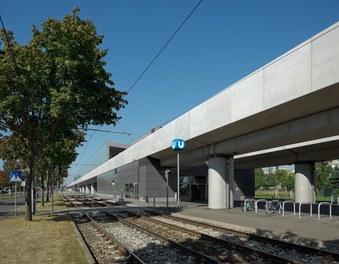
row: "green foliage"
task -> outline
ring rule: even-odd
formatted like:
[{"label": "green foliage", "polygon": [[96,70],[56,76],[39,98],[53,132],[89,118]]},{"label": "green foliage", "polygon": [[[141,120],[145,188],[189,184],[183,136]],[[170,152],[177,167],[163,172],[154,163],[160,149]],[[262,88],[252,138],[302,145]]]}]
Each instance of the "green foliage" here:
[{"label": "green foliage", "polygon": [[[339,168],[337,167],[336,167],[332,169],[330,180],[331,184],[331,187],[334,188],[338,189],[339,192]],[[338,192],[335,194],[339,194]]]},{"label": "green foliage", "polygon": [[319,194],[319,191],[331,186],[331,174],[333,170],[333,169],[331,166],[329,161],[322,161],[316,163],[316,171],[315,171],[317,179],[316,182],[316,188]]},{"label": "green foliage", "polygon": [[289,190],[293,190],[295,185],[295,176],[291,173],[290,173],[283,179],[282,186],[282,187],[287,188]]},{"label": "green foliage", "polygon": [[261,187],[267,188],[270,187],[276,187],[278,186],[285,187],[288,189],[294,189],[294,174],[284,169],[278,169],[274,170],[270,169],[266,174],[263,169],[259,168],[258,168],[256,169],[255,170],[255,188],[257,189]]},{"label": "green foliage", "polygon": [[[103,40],[103,35],[98,35],[94,24],[89,20],[81,20],[78,15],[79,9],[75,8],[70,15],[65,16],[61,21],[51,18],[41,24],[41,31],[33,25],[32,31],[33,35],[31,40],[25,45],[21,45],[16,42],[12,32],[7,32],[10,42],[8,44],[4,31],[1,31],[0,54],[0,131],[6,131],[12,134],[3,142],[15,157],[26,161],[28,170],[27,191],[30,191],[34,168],[38,164],[48,165],[54,169],[58,167],[64,173],[69,165],[76,157],[75,149],[84,139],[84,134],[80,132],[79,128],[85,128],[89,125],[110,124],[115,125],[120,118],[116,113],[128,103],[124,98],[125,93],[117,90],[113,87],[114,83],[110,78],[111,74],[106,71],[104,67],[106,63],[104,58],[108,50],[100,50],[99,47]],[[28,195],[26,203],[30,207],[29,197]],[[7,152],[6,159],[12,158]]]}]

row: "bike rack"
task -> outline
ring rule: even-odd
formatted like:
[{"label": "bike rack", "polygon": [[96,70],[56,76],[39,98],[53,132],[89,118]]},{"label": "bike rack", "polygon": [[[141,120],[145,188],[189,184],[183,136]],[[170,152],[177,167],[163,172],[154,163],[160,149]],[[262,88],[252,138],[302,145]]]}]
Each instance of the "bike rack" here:
[{"label": "bike rack", "polygon": [[296,215],[295,208],[295,202],[293,201],[284,201],[282,207],[282,216],[284,216],[284,211],[285,213],[284,206],[285,208],[285,203],[293,203],[293,214]]},{"label": "bike rack", "polygon": [[307,202],[303,203],[305,202],[300,202],[299,205],[299,218],[301,218],[301,205],[304,204],[310,204],[310,217],[312,217],[312,203]]},{"label": "bike rack", "polygon": [[265,199],[258,199],[257,201],[256,199],[255,206],[255,211],[257,214],[258,210],[258,204],[257,206],[258,202],[265,202],[267,205],[267,200]]},{"label": "bike rack", "polygon": [[272,199],[271,204],[274,208],[274,204],[275,204],[280,207],[279,208],[278,210],[280,215],[282,209],[280,200],[273,200]]},{"label": "bike rack", "polygon": [[326,204],[324,205],[329,205],[329,215],[331,220],[332,218],[332,204],[328,202],[321,202],[320,204],[319,202],[318,209],[318,215],[317,219],[320,220],[320,209],[321,205]]},{"label": "bike rack", "polygon": [[250,199],[245,199],[244,204],[244,211],[245,213],[247,209],[246,205],[248,200],[249,201],[254,201],[255,203],[256,200],[252,198],[248,198]]},{"label": "bike rack", "polygon": [[331,206],[333,204],[335,196],[336,198],[337,196],[337,204],[339,204],[338,197],[339,199],[339,196],[337,195],[332,195],[331,198]]}]

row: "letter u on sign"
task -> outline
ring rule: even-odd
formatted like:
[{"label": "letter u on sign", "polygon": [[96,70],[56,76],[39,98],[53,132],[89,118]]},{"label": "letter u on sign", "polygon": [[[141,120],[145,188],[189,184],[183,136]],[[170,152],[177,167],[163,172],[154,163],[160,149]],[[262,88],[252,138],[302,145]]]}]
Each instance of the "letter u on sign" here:
[{"label": "letter u on sign", "polygon": [[176,151],[181,151],[185,149],[186,144],[184,140],[182,139],[174,139],[172,142],[172,149]]}]

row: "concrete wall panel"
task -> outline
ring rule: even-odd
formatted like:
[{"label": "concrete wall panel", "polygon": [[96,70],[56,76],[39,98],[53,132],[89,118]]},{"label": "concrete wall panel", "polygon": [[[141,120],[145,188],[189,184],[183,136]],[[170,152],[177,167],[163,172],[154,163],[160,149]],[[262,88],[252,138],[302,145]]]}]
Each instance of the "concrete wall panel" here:
[{"label": "concrete wall panel", "polygon": [[190,125],[190,136],[192,137],[203,134],[204,133],[208,130],[207,125],[207,118],[206,118],[208,114],[207,111],[207,105],[205,104],[201,104],[189,111],[190,117],[190,121],[189,119]]},{"label": "concrete wall panel", "polygon": [[264,108],[267,109],[286,102],[303,95],[311,91],[311,45],[310,43],[296,50],[284,57],[265,67],[264,68]]},{"label": "concrete wall panel", "polygon": [[320,89],[333,83],[339,82],[339,28],[337,23],[337,27],[332,30],[334,31],[324,35],[315,39],[312,44],[312,87],[314,91]]},{"label": "concrete wall panel", "polygon": [[226,89],[217,95],[206,101],[207,108],[207,112],[208,116],[206,117],[208,130],[212,130],[225,125],[231,122],[231,93],[230,89]]},{"label": "concrete wall panel", "polygon": [[237,85],[231,87],[231,120],[236,121],[246,117],[251,114],[257,113],[263,110],[263,70],[261,70],[245,79]]}]

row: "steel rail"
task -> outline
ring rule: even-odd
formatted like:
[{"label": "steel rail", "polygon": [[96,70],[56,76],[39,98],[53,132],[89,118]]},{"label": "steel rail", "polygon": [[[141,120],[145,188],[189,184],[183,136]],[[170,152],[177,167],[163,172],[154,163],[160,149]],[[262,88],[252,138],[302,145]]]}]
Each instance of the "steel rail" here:
[{"label": "steel rail", "polygon": [[[220,227],[206,223],[201,222],[192,220],[189,220],[179,217],[167,215],[160,215],[163,217],[183,222],[200,225],[208,228],[217,229],[223,232],[231,232],[239,235],[240,236],[260,242],[268,243],[276,245],[280,247],[296,250],[303,253],[310,254],[315,254],[322,257],[329,258],[334,261],[339,261],[339,254],[325,249],[321,249],[309,246],[293,243],[272,238],[265,237],[254,234],[250,234],[239,231],[236,231],[228,228]],[[150,213],[152,211],[146,211]]]},{"label": "steel rail", "polygon": [[181,245],[174,241],[150,230],[123,218],[109,212],[104,212],[113,217],[117,220],[125,224],[138,229],[139,230],[147,234],[149,234],[159,239],[168,243],[174,247],[178,248],[186,252],[188,252],[195,257],[204,263],[216,264],[222,263],[215,259],[208,256],[197,251],[182,245]]},{"label": "steel rail", "polygon": [[104,229],[104,228],[100,226],[100,224],[96,221],[89,215],[84,211],[85,210],[80,209],[81,213],[90,220],[90,223],[101,233],[107,238],[115,244],[122,255],[123,255],[130,258],[131,262],[133,263],[146,264],[142,260],[124,245],[119,241],[111,234]]},{"label": "steel rail", "polygon": [[273,260],[275,264],[276,263],[280,263],[284,264],[291,263],[301,263],[296,261],[280,256],[250,247],[233,242],[222,239],[217,238],[200,232],[188,229],[172,224],[167,223],[156,219],[146,217],[141,215],[141,219],[152,222],[160,226],[167,226],[168,228],[180,230],[180,231],[194,235],[199,237],[204,240],[214,241],[213,242],[228,247],[226,248],[231,248],[237,251],[241,254],[245,253],[269,260]]},{"label": "steel rail", "polygon": [[[90,221],[91,225],[95,227],[97,231],[101,232],[104,236],[110,240],[113,244],[117,246],[120,253],[125,256],[129,258],[131,263],[141,264],[145,264],[145,262],[144,262],[125,246],[112,235],[109,233],[103,228],[91,217],[81,208],[77,206],[77,205],[73,203],[66,196],[66,199],[76,207],[81,213],[84,216]],[[94,254],[90,248],[85,238],[78,226],[75,222],[73,217],[72,215],[72,219],[81,235],[83,238],[93,258],[95,259],[95,255]]]}]

